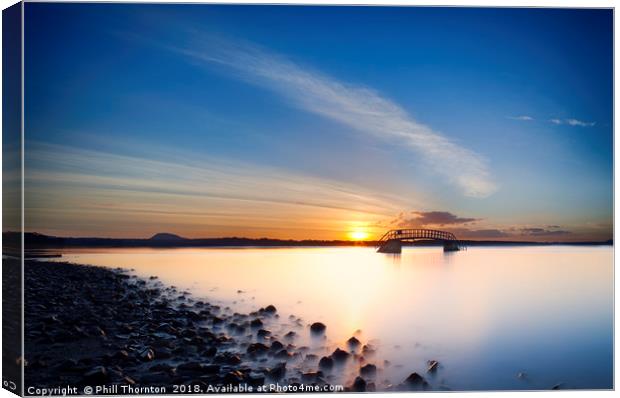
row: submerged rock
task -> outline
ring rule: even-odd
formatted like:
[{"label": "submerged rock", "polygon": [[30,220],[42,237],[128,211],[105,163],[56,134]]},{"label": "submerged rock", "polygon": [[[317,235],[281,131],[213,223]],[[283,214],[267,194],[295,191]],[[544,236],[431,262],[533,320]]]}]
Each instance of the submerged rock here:
[{"label": "submerged rock", "polygon": [[350,354],[345,351],[340,349],[341,348],[337,348],[331,355],[331,358],[337,363],[341,363],[345,361],[349,358]]},{"label": "submerged rock", "polygon": [[310,327],[311,332],[314,334],[322,334],[325,332],[326,328],[326,327],[323,323],[319,322],[314,322]]},{"label": "submerged rock", "polygon": [[278,351],[284,348],[284,345],[280,342],[276,340],[272,342],[270,347],[268,348],[272,351]]},{"label": "submerged rock", "polygon": [[420,388],[424,389],[428,387],[428,384],[426,380],[420,375],[416,372],[413,372],[407,377],[401,385],[403,388],[408,389],[420,389]]},{"label": "submerged rock", "polygon": [[267,330],[263,329],[259,329],[257,332],[257,337],[260,338],[265,338],[271,335],[271,332]]},{"label": "submerged rock", "polygon": [[98,385],[106,383],[109,379],[109,374],[106,368],[102,366],[98,366],[84,374],[84,382],[88,384]]},{"label": "submerged rock", "polygon": [[350,350],[352,351],[356,351],[359,347],[361,344],[361,342],[355,337],[351,337],[348,341],[347,339],[347,344]]},{"label": "submerged rock", "polygon": [[254,343],[249,345],[246,351],[248,354],[253,355],[262,355],[266,354],[269,350],[269,349],[265,344],[259,343]]},{"label": "submerged rock", "polygon": [[276,381],[280,380],[285,376],[286,372],[286,362],[282,362],[273,368],[268,370],[267,375],[272,379]]},{"label": "submerged rock", "polygon": [[319,361],[319,369],[328,371],[332,369],[334,365],[334,360],[330,357],[323,356]]},{"label": "submerged rock", "polygon": [[373,364],[368,364],[360,368],[360,375],[367,377],[375,377],[377,372],[377,367]]},{"label": "submerged rock", "polygon": [[362,377],[358,376],[357,376],[354,381],[352,387],[352,391],[357,392],[365,392],[367,383],[366,382]]}]

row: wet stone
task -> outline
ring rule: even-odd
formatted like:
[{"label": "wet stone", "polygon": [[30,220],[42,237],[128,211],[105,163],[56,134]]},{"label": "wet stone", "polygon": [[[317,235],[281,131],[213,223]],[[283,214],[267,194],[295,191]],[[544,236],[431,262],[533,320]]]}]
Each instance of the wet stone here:
[{"label": "wet stone", "polygon": [[283,362],[273,368],[268,370],[267,374],[269,378],[273,380],[278,381],[282,379],[285,376],[286,372],[286,364],[287,363]]},{"label": "wet stone", "polygon": [[260,338],[265,338],[271,335],[271,332],[267,330],[263,329],[259,329],[257,332],[257,337]]},{"label": "wet stone", "polygon": [[401,386],[405,388],[406,389],[420,389],[420,388],[424,389],[428,387],[428,383],[427,382],[422,376],[415,372],[409,375],[404,381]]},{"label": "wet stone", "polygon": [[331,355],[331,356],[335,363],[340,363],[344,362],[349,358],[350,354],[345,351],[340,349],[341,348],[337,348]]},{"label": "wet stone", "polygon": [[328,371],[332,369],[334,365],[334,360],[330,357],[325,357],[325,356],[321,358],[318,365],[320,369]]},{"label": "wet stone", "polygon": [[347,344],[349,348],[351,351],[355,351],[359,348],[361,344],[359,340],[355,337],[351,337],[348,341],[347,339]]},{"label": "wet stone", "polygon": [[367,364],[360,368],[360,375],[366,377],[375,377],[377,372],[377,367],[373,364]]},{"label": "wet stone", "polygon": [[323,323],[319,322],[314,322],[310,327],[310,329],[312,333],[317,335],[325,333],[326,327]]},{"label": "wet stone", "polygon": [[97,385],[106,383],[109,379],[109,374],[106,368],[102,366],[98,366],[89,371],[84,374],[84,382],[88,384],[93,384]]},{"label": "wet stone", "polygon": [[352,391],[357,392],[365,392],[366,390],[366,382],[362,377],[358,376],[354,381],[352,387]]}]

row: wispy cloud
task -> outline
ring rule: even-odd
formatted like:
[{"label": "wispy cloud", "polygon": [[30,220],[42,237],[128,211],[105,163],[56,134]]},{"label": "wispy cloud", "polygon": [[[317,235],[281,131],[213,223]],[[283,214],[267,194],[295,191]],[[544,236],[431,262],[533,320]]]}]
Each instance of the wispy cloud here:
[{"label": "wispy cloud", "polygon": [[509,116],[508,118],[513,120],[528,121],[533,121],[534,119],[533,117],[526,115],[521,115],[519,116]]},{"label": "wispy cloud", "polygon": [[266,166],[187,154],[172,154],[163,150],[152,152],[142,147],[139,154],[124,154],[49,144],[31,143],[26,188],[27,230],[47,233],[104,236],[147,236],[156,232],[173,232],[191,237],[230,236],[297,238],[317,237],[331,239],[342,238],[347,227],[354,219],[369,222],[388,217],[404,205],[401,198],[354,184]]},{"label": "wispy cloud", "polygon": [[587,122],[572,118],[566,119],[560,119],[554,118],[549,120],[552,123],[558,125],[567,124],[565,125],[584,127],[591,127],[596,125],[596,122]]},{"label": "wispy cloud", "polygon": [[478,154],[458,144],[436,131],[412,118],[402,107],[370,88],[339,81],[323,73],[303,67],[282,56],[269,52],[252,44],[206,39],[194,46],[176,50],[196,60],[225,67],[230,72],[251,83],[262,86],[278,93],[289,99],[293,105],[304,110],[341,123],[356,130],[385,140],[410,150],[446,180],[457,185],[467,197],[486,197],[493,193],[497,187],[491,176],[485,159]]}]

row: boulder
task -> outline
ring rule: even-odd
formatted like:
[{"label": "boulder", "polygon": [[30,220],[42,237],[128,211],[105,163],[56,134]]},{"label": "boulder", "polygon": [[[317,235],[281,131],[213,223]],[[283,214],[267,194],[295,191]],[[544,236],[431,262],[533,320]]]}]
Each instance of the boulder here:
[{"label": "boulder", "polygon": [[366,390],[366,382],[362,377],[358,376],[357,376],[354,381],[352,387],[352,391],[357,392],[365,392]]},{"label": "boulder", "polygon": [[319,322],[314,322],[310,327],[311,332],[318,335],[324,333],[326,329],[326,327],[323,323]]},{"label": "boulder", "polygon": [[347,344],[349,348],[351,351],[355,351],[359,348],[361,344],[359,340],[355,337],[351,337],[348,341],[347,339]]},{"label": "boulder", "polygon": [[332,369],[334,365],[334,360],[330,357],[323,356],[319,361],[319,369],[323,370],[328,371]]},{"label": "boulder", "polygon": [[336,363],[340,363],[344,362],[349,358],[350,354],[345,351],[340,349],[341,348],[337,348],[331,355],[331,357]]},{"label": "boulder", "polygon": [[109,374],[106,368],[102,366],[98,366],[85,373],[83,377],[85,384],[90,385],[101,385],[107,383],[109,380]]},{"label": "boulder", "polygon": [[360,375],[366,377],[375,377],[377,372],[377,367],[373,364],[368,364],[360,368]]}]

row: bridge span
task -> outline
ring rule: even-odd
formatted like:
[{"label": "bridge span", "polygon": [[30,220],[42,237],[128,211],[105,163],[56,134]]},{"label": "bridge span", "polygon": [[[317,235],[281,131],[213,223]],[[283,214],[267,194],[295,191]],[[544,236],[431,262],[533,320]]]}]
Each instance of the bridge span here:
[{"label": "bridge span", "polygon": [[377,252],[382,253],[402,253],[402,242],[427,241],[438,241],[443,242],[443,247],[444,251],[458,251],[462,249],[459,242],[455,235],[449,232],[429,229],[398,229],[387,231],[377,243]]}]

